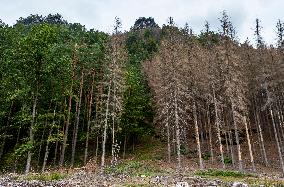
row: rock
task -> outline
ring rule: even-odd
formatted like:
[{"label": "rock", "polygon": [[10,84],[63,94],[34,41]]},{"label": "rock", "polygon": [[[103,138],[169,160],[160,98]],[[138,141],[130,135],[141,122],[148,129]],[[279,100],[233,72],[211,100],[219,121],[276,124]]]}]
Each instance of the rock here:
[{"label": "rock", "polygon": [[248,185],[244,183],[240,182],[234,182],[232,185],[232,187],[248,187]]},{"label": "rock", "polygon": [[189,187],[189,184],[186,182],[177,182],[176,187]]}]

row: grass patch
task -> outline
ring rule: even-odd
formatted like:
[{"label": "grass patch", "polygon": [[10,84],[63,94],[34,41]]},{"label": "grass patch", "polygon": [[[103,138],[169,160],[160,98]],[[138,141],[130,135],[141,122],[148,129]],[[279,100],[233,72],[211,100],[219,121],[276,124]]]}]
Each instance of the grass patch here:
[{"label": "grass patch", "polygon": [[196,175],[201,176],[209,176],[220,177],[218,176],[227,177],[241,178],[250,177],[255,177],[255,175],[248,173],[241,172],[237,171],[225,170],[221,170],[210,169],[203,171],[199,171],[195,173]]},{"label": "grass patch", "polygon": [[243,182],[249,185],[250,186],[257,186],[261,185],[268,186],[284,186],[284,181],[271,179],[267,178],[260,178],[254,174],[241,172],[237,171],[226,170],[222,170],[208,169],[209,170],[202,171],[198,171],[194,174],[196,175],[204,177],[211,179],[215,179],[217,178],[224,182],[233,182],[237,181],[239,182]]},{"label": "grass patch", "polygon": [[51,173],[35,174],[28,174],[28,175],[24,177],[24,179],[29,180],[34,180],[45,181],[60,180],[66,177],[68,175],[66,174],[65,174],[57,172],[53,172]]},{"label": "grass patch", "polygon": [[148,176],[152,176],[158,173],[162,173],[160,172],[162,171],[154,167],[148,163],[143,162],[139,161],[126,161],[122,163],[121,163],[114,167],[110,167],[112,166],[106,168],[105,171],[108,174],[119,175],[123,174],[133,176],[142,176],[140,175]]}]

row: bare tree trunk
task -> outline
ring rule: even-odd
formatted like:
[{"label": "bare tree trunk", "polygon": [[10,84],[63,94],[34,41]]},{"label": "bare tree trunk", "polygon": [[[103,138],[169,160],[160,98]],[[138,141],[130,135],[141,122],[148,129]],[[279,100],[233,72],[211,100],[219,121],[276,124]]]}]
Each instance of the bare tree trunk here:
[{"label": "bare tree trunk", "polygon": [[232,109],[233,123],[234,125],[235,135],[237,146],[238,157],[239,165],[239,170],[241,171],[243,170],[243,166],[241,153],[241,149],[239,141],[239,137],[237,124],[235,120],[235,116],[234,105],[233,101],[231,99]]},{"label": "bare tree trunk", "polygon": [[250,159],[252,165],[253,171],[256,171],[255,166],[253,154],[252,150],[250,137],[248,129],[246,117],[244,115],[243,119],[244,117],[244,121],[246,133],[248,146],[249,147]]},{"label": "bare tree trunk", "polygon": [[105,148],[107,136],[108,121],[109,109],[110,95],[111,89],[110,85],[111,87],[111,79],[108,86],[108,92],[106,104],[106,110],[105,115],[104,126],[103,135],[102,150],[101,165],[102,169],[105,165]]},{"label": "bare tree trunk", "polygon": [[[116,111],[116,84],[114,80],[113,83],[113,107],[112,111],[113,109],[112,114],[112,161],[111,159],[112,164],[115,164],[116,162],[116,158],[117,160],[115,153],[115,127]],[[115,78],[115,73],[113,75]]]},{"label": "bare tree trunk", "polygon": [[[34,139],[34,134],[33,130],[35,121],[36,113],[37,102],[38,92],[38,87],[37,85],[37,90],[34,96],[32,97],[34,97],[33,102],[32,119],[30,128],[29,133],[30,142],[33,147]],[[28,152],[27,162],[26,165],[25,174],[28,174],[30,170],[32,156],[32,152],[30,149]]]},{"label": "bare tree trunk", "polygon": [[226,113],[225,115],[224,107],[222,111],[223,111],[224,128],[224,132],[226,147],[226,155],[227,157],[230,153],[229,149],[228,136],[227,127],[229,126],[227,122]]},{"label": "bare tree trunk", "polygon": [[270,114],[272,119],[272,123],[274,131],[274,134],[275,138],[278,151],[279,157],[280,162],[283,176],[284,176],[284,165],[282,156],[281,149],[279,143],[279,141],[276,128],[274,117],[271,105],[269,109],[270,110]]},{"label": "bare tree trunk", "polygon": [[175,119],[176,135],[177,151],[178,168],[178,173],[180,173],[181,165],[181,154],[180,145],[181,147],[180,142],[180,133],[179,118],[178,111],[177,94],[177,90],[175,90],[174,93],[174,101],[175,115]]},{"label": "bare tree trunk", "polygon": [[167,106],[167,112],[166,121],[167,135],[167,143],[168,157],[168,163],[172,162],[171,161],[171,147],[170,143],[171,145],[170,138],[170,130],[169,119],[168,104]]},{"label": "bare tree trunk", "polygon": [[[279,135],[280,143],[283,147],[284,138],[284,134],[282,126],[282,122],[280,114],[279,110],[280,110],[280,107],[279,109],[277,112],[277,114],[279,123],[278,127],[279,125],[279,131],[278,132],[282,135]],[[282,141],[280,137],[282,136]]]},{"label": "bare tree trunk", "polygon": [[209,128],[209,142],[210,148],[211,160],[212,165],[214,161],[213,147],[212,142],[212,126],[210,120],[210,115],[209,106],[208,104],[207,117],[208,123],[207,121]]},{"label": "bare tree trunk", "polygon": [[218,114],[218,110],[217,103],[215,95],[215,90],[213,87],[214,106],[215,110],[215,122],[217,133],[217,137],[218,139],[220,152],[221,156],[221,160],[223,168],[225,168],[224,157],[223,150],[223,146],[221,141],[220,126]]},{"label": "bare tree trunk", "polygon": [[204,169],[203,163],[202,160],[201,146],[200,145],[199,132],[197,120],[197,116],[196,105],[195,101],[193,101],[193,114],[194,118],[195,132],[195,136],[197,144],[197,147],[199,159],[199,166],[201,170]]},{"label": "bare tree trunk", "polygon": [[72,143],[72,150],[71,163],[71,167],[73,167],[74,163],[76,147],[77,141],[78,129],[80,118],[81,103],[82,99],[82,94],[84,79],[84,72],[82,71],[80,84],[80,88],[79,99],[78,107],[76,117],[76,122],[74,130],[74,137]]},{"label": "bare tree trunk", "polygon": [[232,133],[230,129],[229,134],[229,138],[230,146],[230,150],[232,162],[233,167],[235,167],[235,161],[233,147]]},{"label": "bare tree trunk", "polygon": [[263,134],[262,133],[262,129],[260,123],[259,117],[257,111],[256,113],[256,121],[259,133],[261,144],[261,149],[262,147],[261,151],[262,151],[265,163],[265,166],[268,166],[268,161],[265,147],[264,142]]}]

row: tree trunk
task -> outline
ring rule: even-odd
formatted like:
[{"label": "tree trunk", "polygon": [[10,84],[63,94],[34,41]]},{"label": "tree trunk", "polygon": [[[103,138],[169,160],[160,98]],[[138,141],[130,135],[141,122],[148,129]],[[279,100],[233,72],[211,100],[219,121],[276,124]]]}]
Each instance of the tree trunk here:
[{"label": "tree trunk", "polygon": [[230,146],[230,150],[232,162],[233,167],[235,167],[235,161],[233,147],[232,133],[230,129],[229,134],[229,138]]},{"label": "tree trunk", "polygon": [[269,109],[270,110],[270,114],[272,119],[272,124],[273,126],[275,139],[278,151],[280,163],[282,171],[282,175],[284,176],[284,165],[282,155],[280,146],[278,137],[276,127],[273,113],[271,105]]},{"label": "tree trunk", "polygon": [[[29,131],[29,139],[31,140],[29,140],[32,146],[33,146],[34,140],[34,134],[33,130],[35,121],[36,113],[37,102],[38,92],[38,85],[37,88],[35,95],[32,97],[34,97],[33,101],[32,118],[31,125]],[[28,152],[27,162],[26,165],[25,174],[28,174],[30,170],[31,164],[32,155],[32,151],[30,149]]]},{"label": "tree trunk", "polygon": [[46,171],[45,170],[46,164],[48,158],[49,152],[49,142],[50,144],[49,139],[51,136],[52,131],[52,127],[49,132],[49,137],[48,135],[49,138],[47,140],[45,151],[44,160],[43,161],[42,172]]},{"label": "tree trunk", "polygon": [[223,168],[225,168],[224,157],[223,150],[223,146],[221,141],[220,126],[218,114],[218,110],[217,103],[215,95],[215,90],[213,87],[213,94],[215,113],[215,124],[217,132],[217,137],[218,139],[220,152],[221,156],[221,160]]},{"label": "tree trunk", "polygon": [[[113,83],[113,100],[112,104],[113,102],[112,121],[112,159],[111,161],[114,166],[116,163],[116,158],[117,160],[115,153],[115,128],[116,112],[116,85],[114,80]],[[115,73],[113,73],[114,78],[115,77]]]},{"label": "tree trunk", "polygon": [[97,136],[96,139],[96,145],[95,154],[96,162],[97,164],[98,152],[99,140],[99,136]]},{"label": "tree trunk", "polygon": [[210,120],[210,115],[209,106],[208,104],[207,117],[208,123],[207,121],[209,128],[209,142],[210,148],[211,160],[212,165],[214,161],[213,147],[212,142],[212,126]]},{"label": "tree trunk", "polygon": [[253,154],[252,150],[250,137],[248,129],[246,117],[244,115],[243,119],[244,118],[245,129],[246,131],[247,141],[249,149],[250,159],[252,165],[253,171],[256,171],[255,166]]},{"label": "tree trunk", "polygon": [[259,133],[261,144],[263,155],[265,163],[265,166],[268,166],[268,161],[265,147],[263,135],[262,130],[260,123],[260,121],[258,113],[256,113],[257,126],[258,126]]},{"label": "tree trunk", "polygon": [[108,91],[106,105],[106,110],[105,115],[104,126],[103,135],[102,150],[101,165],[102,169],[105,165],[105,151],[106,151],[105,149],[107,137],[108,120],[109,110],[110,95],[111,89],[111,79],[108,86]]},{"label": "tree trunk", "polygon": [[40,157],[41,155],[42,147],[44,143],[44,137],[47,125],[47,118],[46,118],[44,127],[41,138],[39,150],[37,162],[38,169],[39,167]]},{"label": "tree trunk", "polygon": [[57,129],[57,130],[57,134],[56,138],[57,136],[56,140],[54,152],[53,165],[55,165],[57,160],[58,145],[59,129]]},{"label": "tree trunk", "polygon": [[82,94],[84,79],[84,73],[82,70],[80,85],[79,99],[78,108],[76,116],[76,122],[74,130],[74,138],[72,142],[72,150],[71,163],[71,167],[73,167],[74,163],[76,147],[77,141],[78,129],[80,118],[81,103],[82,99]]},{"label": "tree trunk", "polygon": [[168,158],[168,163],[172,162],[171,161],[171,147],[170,142],[171,144],[170,139],[170,129],[169,120],[168,105],[166,106],[167,108],[167,112],[166,121],[167,135],[167,144]]},{"label": "tree trunk", "polygon": [[197,144],[198,155],[199,159],[199,166],[201,170],[204,169],[203,163],[202,160],[202,156],[200,143],[199,134],[199,130],[197,121],[198,121],[197,117],[196,104],[194,100],[193,102],[193,112],[194,120],[195,132],[195,136]]},{"label": "tree trunk", "polygon": [[88,118],[87,127],[87,133],[86,137],[85,152],[84,159],[84,163],[85,165],[87,161],[88,151],[88,146],[89,136],[89,132],[91,120],[92,105],[93,99],[93,93],[94,83],[95,77],[95,73],[93,73],[92,82],[91,86],[90,97],[88,109],[88,113],[87,118]]},{"label": "tree trunk", "polygon": [[237,146],[238,157],[239,165],[239,170],[241,171],[243,170],[243,166],[241,153],[241,149],[239,141],[239,137],[237,124],[235,120],[235,116],[234,105],[233,101],[231,99],[232,109],[233,123],[234,125],[235,135]]},{"label": "tree trunk", "polygon": [[48,137],[46,145],[44,159],[42,168],[42,172],[44,172],[46,166],[47,158],[48,160],[49,150],[49,145],[50,141],[49,140],[52,134],[52,131],[55,124],[55,116],[56,112],[54,108],[53,118],[53,122],[51,128],[50,128]]},{"label": "tree trunk", "polygon": [[175,90],[174,93],[174,100],[175,116],[175,120],[176,134],[176,138],[177,152],[178,168],[177,167],[178,173],[180,173],[181,165],[181,154],[180,145],[181,147],[180,142],[180,133],[179,120],[178,109],[177,94],[177,90]]},{"label": "tree trunk", "polygon": [[71,81],[69,101],[68,107],[68,111],[66,123],[65,129],[63,137],[63,142],[62,149],[61,153],[60,158],[59,166],[62,167],[64,162],[65,152],[65,151],[67,144],[68,133],[70,121],[71,114],[72,100],[73,97],[72,96],[73,84],[75,76],[75,70],[73,69],[72,81]]}]

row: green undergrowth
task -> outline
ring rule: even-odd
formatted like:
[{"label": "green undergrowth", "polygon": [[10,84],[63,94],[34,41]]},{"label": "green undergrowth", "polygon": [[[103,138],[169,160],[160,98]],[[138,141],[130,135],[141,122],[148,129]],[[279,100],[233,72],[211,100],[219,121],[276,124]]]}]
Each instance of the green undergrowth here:
[{"label": "green undergrowth", "polygon": [[197,170],[196,175],[203,176],[211,176],[220,177],[218,176],[227,177],[241,178],[250,177],[256,177],[256,176],[250,173],[246,173],[237,171],[227,170],[219,170],[213,169],[210,169],[202,171],[198,171]]},{"label": "green undergrowth", "polygon": [[222,181],[227,183],[230,182],[243,182],[251,186],[257,186],[261,185],[268,186],[284,186],[284,181],[280,179],[279,180],[268,178],[261,178],[259,177],[255,174],[242,172],[229,170],[223,170],[211,169],[207,169],[209,170],[204,170],[195,172],[195,175],[207,178],[212,180],[217,178],[218,179]]},{"label": "green undergrowth", "polygon": [[67,175],[66,173],[52,172],[50,173],[35,173],[29,174],[25,176],[24,177],[25,180],[30,180],[28,181],[32,180],[47,181],[59,180],[63,179],[68,176]]},{"label": "green undergrowth", "polygon": [[143,143],[143,144],[138,147],[137,148],[136,153],[132,155],[128,155],[131,156],[133,156],[135,160],[144,161],[152,161],[163,160],[166,151],[164,147],[166,146],[161,142],[158,140],[151,140],[153,141],[148,141]]},{"label": "green undergrowth", "polygon": [[157,173],[162,173],[164,172],[157,167],[147,162],[132,160],[134,161],[126,161],[121,163],[116,166],[111,166],[106,168],[105,171],[108,174],[117,175],[121,175],[140,176],[145,176],[145,177],[149,176],[153,176],[159,174]]}]

